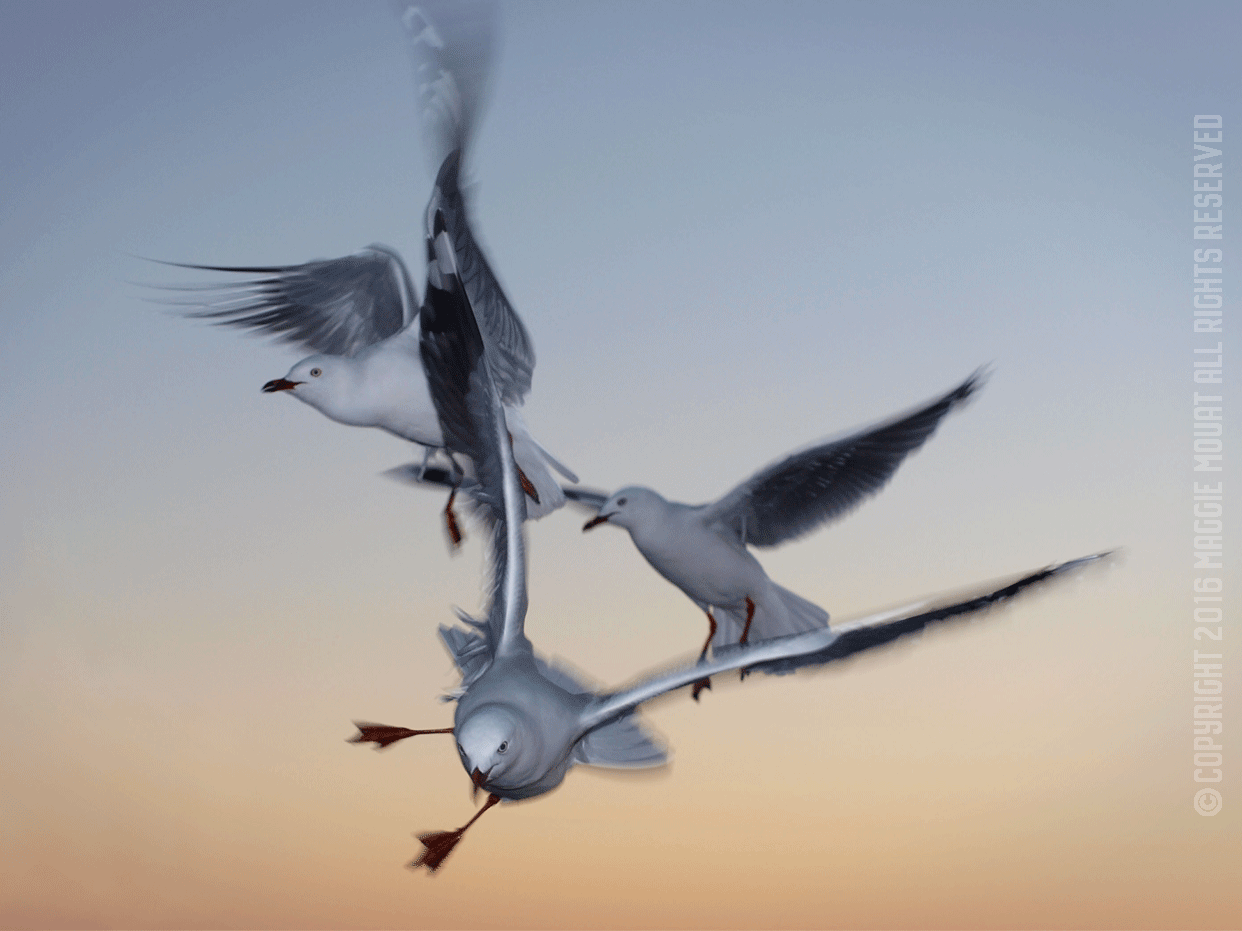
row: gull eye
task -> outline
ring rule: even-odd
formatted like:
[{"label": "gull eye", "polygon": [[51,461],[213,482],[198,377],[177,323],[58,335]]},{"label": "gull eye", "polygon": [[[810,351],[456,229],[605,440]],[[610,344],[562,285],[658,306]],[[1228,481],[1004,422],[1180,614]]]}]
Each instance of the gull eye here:
[{"label": "gull eye", "polygon": [[624,506],[627,502],[627,500],[624,496],[616,501],[618,506]]},{"label": "gull eye", "polygon": [[503,741],[498,748],[498,753],[502,754],[506,752],[508,748],[508,741]]},{"label": "gull eye", "polygon": [[313,377],[319,377],[322,373],[322,369],[317,367],[311,369],[309,374]]}]

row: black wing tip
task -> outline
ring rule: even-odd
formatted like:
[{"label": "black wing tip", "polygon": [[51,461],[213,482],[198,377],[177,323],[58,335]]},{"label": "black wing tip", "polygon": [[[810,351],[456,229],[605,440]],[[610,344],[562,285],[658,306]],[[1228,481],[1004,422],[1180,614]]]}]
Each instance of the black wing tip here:
[{"label": "black wing tip", "polygon": [[968,400],[988,383],[994,371],[993,363],[986,363],[976,368],[967,379],[949,393],[944,399],[952,406],[956,406]]},{"label": "black wing tip", "polygon": [[[1007,602],[1027,589],[1038,584],[1081,571],[1093,564],[1107,565],[1121,554],[1119,547],[1085,556],[1052,564],[1026,574],[1006,586],[972,600],[940,610],[947,611],[946,617],[951,617],[959,613],[969,614],[980,609]],[[970,607],[978,602],[979,607]],[[932,611],[933,616],[939,612]]]},{"label": "black wing tip", "polygon": [[464,147],[459,142],[444,159],[437,173],[434,186],[446,194],[459,192],[460,173],[464,155]]},{"label": "black wing tip", "polygon": [[429,467],[424,470],[420,464],[408,463],[385,470],[380,474],[393,480],[412,485],[429,485],[450,488],[456,487],[459,483],[454,481],[454,477],[447,469],[437,466]]},{"label": "black wing tip", "polygon": [[1105,566],[1117,563],[1125,556],[1125,550],[1121,547],[1115,547],[1110,549],[1049,566],[1048,570],[1053,576],[1079,570],[1095,563]]},{"label": "black wing tip", "polygon": [[144,256],[133,255],[133,257],[146,261],[170,267],[183,268],[196,270],[213,271],[246,274],[283,274],[299,266],[272,266],[268,267],[250,266],[221,266],[181,262],[157,259]]}]

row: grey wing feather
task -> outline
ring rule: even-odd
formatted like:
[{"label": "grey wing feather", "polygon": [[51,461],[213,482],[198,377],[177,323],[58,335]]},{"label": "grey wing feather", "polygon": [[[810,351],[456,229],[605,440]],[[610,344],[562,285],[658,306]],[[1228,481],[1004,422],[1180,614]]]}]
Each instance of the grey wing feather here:
[{"label": "grey wing feather", "polygon": [[219,266],[169,262],[159,263],[177,267],[248,275],[247,279],[230,283],[175,286],[162,288],[195,295],[168,303],[195,309],[185,311],[186,316],[263,332],[312,352],[349,356],[402,330],[412,318],[418,302],[405,265],[396,251],[377,243],[353,255],[335,259],[315,260],[298,265],[261,267]]},{"label": "grey wing feather", "polygon": [[499,36],[498,5],[477,0],[396,0],[393,5],[406,34],[413,63],[424,144],[433,171],[451,151],[466,148],[482,114]]},{"label": "grey wing feather", "polygon": [[800,537],[829,521],[843,516],[885,485],[908,454],[918,449],[932,434],[947,413],[966,401],[979,387],[987,374],[980,369],[955,389],[914,411],[794,454],[763,469],[716,502],[705,507],[704,520],[728,531],[745,544],[767,548]]},{"label": "grey wing feather", "polygon": [[608,498],[608,494],[599,490],[574,486],[563,486],[565,497],[572,503],[594,512],[598,512]]},{"label": "grey wing feather", "polygon": [[[492,417],[486,402],[488,377],[484,359],[485,350],[469,301],[457,273],[454,254],[442,231],[435,240],[429,240],[428,274],[423,305],[419,315],[420,353],[430,392],[448,449],[471,456],[476,463],[489,460],[488,451]],[[498,476],[493,474],[491,484],[480,480],[485,487],[499,492]]]},{"label": "grey wing feather", "polygon": [[455,266],[455,255],[442,230],[429,245],[434,258],[430,263],[426,297],[420,315],[420,350],[433,402],[450,447],[471,457],[475,472],[472,496],[477,506],[475,515],[492,526],[490,590],[487,625],[488,648],[494,652],[530,647],[523,630],[527,603],[523,525],[526,516],[525,495],[520,484],[502,404],[490,368],[476,318]]},{"label": "grey wing feather", "polygon": [[489,2],[444,2],[398,3],[398,12],[408,37],[413,58],[426,148],[438,173],[426,216],[427,238],[436,236],[436,214],[440,214],[457,256],[458,269],[476,315],[488,352],[492,373],[505,403],[518,406],[529,392],[536,358],[528,332],[505,294],[473,234],[461,185],[463,162],[482,110],[497,41],[497,5]]},{"label": "grey wing feather", "polygon": [[706,677],[745,667],[779,674],[810,666],[822,666],[922,630],[929,624],[984,611],[1054,579],[1065,578],[1111,555],[1101,553],[1031,571],[1018,577],[961,590],[950,595],[924,599],[847,624],[718,650],[710,661],[687,664],[650,677],[625,690],[599,696],[584,712],[583,727],[589,728],[627,714],[642,703]]},{"label": "grey wing feather", "polygon": [[588,732],[575,746],[572,755],[575,762],[603,768],[626,769],[642,769],[663,766],[668,762],[668,752],[665,744],[648,731],[634,715],[627,715]]},{"label": "grey wing feather", "polygon": [[461,675],[461,688],[467,688],[481,676],[491,664],[493,652],[484,633],[479,633],[486,630],[486,624],[459,613],[459,617],[475,630],[465,629],[443,625],[439,626],[439,634]]},{"label": "grey wing feather", "polygon": [[[667,749],[663,742],[646,728],[632,713],[591,731],[579,740],[572,753],[572,759],[577,763],[605,768],[634,769],[658,767],[667,763]],[[553,660],[535,657],[537,668],[544,677],[569,693],[578,695],[593,694],[596,689],[594,685],[585,681],[581,673]]]},{"label": "grey wing feather", "polygon": [[442,164],[436,180],[436,186],[428,207],[427,224],[428,238],[435,238],[437,223],[441,223],[448,234],[456,257],[458,271],[475,313],[486,346],[493,375],[505,404],[520,405],[530,390],[536,361],[532,343],[526,328],[504,292],[474,236],[459,183],[462,149],[451,153]]}]

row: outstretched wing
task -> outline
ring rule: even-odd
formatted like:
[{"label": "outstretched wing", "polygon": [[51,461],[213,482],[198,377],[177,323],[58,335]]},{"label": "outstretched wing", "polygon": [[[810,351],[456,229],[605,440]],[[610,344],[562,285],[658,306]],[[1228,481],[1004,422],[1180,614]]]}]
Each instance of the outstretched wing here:
[{"label": "outstretched wing", "polygon": [[406,35],[414,67],[421,127],[431,170],[435,171],[453,150],[467,148],[480,118],[487,93],[499,32],[498,5],[487,0],[395,0],[393,4]]},{"label": "outstretched wing", "polygon": [[931,435],[946,414],[967,400],[987,377],[981,368],[955,389],[914,411],[792,455],[761,470],[713,504],[706,505],[702,519],[737,537],[741,543],[768,548],[796,538],[844,515],[885,485],[907,455],[919,448]]},{"label": "outstretched wing", "polygon": [[398,2],[398,12],[408,37],[415,70],[424,143],[438,177],[424,217],[427,235],[434,238],[438,213],[456,253],[458,268],[485,341],[494,378],[506,404],[520,405],[530,390],[535,358],[529,335],[506,296],[473,234],[461,186],[463,162],[483,109],[498,32],[496,4],[488,2]]},{"label": "outstretched wing", "polygon": [[337,259],[316,260],[297,265],[261,267],[199,265],[187,263],[161,262],[176,267],[247,275],[246,279],[215,284],[161,286],[162,290],[181,292],[184,296],[168,303],[185,309],[186,316],[262,332],[315,353],[350,356],[362,349],[395,334],[411,321],[417,309],[417,299],[406,267],[396,250],[375,243],[360,252]]},{"label": "outstretched wing", "polygon": [[1059,578],[1065,578],[1110,555],[1106,552],[1035,570],[1016,577],[933,598],[927,598],[835,627],[762,641],[752,645],[721,648],[710,661],[687,664],[647,678],[631,688],[599,696],[584,712],[584,729],[595,727],[631,711],[642,703],[708,676],[744,667],[774,673],[790,672],[806,666],[820,666],[891,642],[935,623],[976,613],[1009,600],[1030,589]]},{"label": "outstretched wing", "polygon": [[536,359],[529,334],[506,296],[473,234],[459,182],[463,150],[459,149],[451,153],[442,163],[428,207],[426,221],[428,237],[434,236],[439,225],[447,231],[455,253],[459,272],[477,319],[486,346],[493,375],[505,404],[520,405],[530,391]]},{"label": "outstretched wing", "polygon": [[480,517],[492,526],[491,591],[485,632],[492,655],[528,645],[523,632],[527,601],[523,524],[525,520],[525,494],[520,483],[499,393],[494,383],[476,319],[454,263],[455,254],[443,229],[429,246],[433,257],[429,262],[426,298],[420,314],[420,348],[431,394],[450,447],[471,457],[477,485],[471,490]]}]

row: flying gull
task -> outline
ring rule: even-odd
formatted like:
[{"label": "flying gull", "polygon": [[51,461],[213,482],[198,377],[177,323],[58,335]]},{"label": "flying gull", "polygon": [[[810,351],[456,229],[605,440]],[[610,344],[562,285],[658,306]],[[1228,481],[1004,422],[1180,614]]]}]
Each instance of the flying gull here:
[{"label": "flying gull", "polygon": [[[186,315],[266,333],[313,353],[295,364],[284,377],[270,380],[262,388],[267,393],[286,392],[339,423],[377,428],[426,447],[421,464],[426,469],[434,450],[446,450],[457,484],[466,472],[452,454],[462,452],[444,419],[445,398],[438,396],[426,373],[426,320],[404,261],[394,249],[377,243],[353,255],[295,265],[259,267],[164,263],[179,267],[247,275],[233,283],[172,287],[193,296],[175,303],[192,308]],[[486,353],[504,405],[505,420],[531,507],[529,517],[539,517],[559,507],[566,498],[551,469],[575,483],[578,478],[533,439],[519,411],[531,387],[535,356],[527,330],[501,287],[473,233],[461,187],[462,161],[480,106],[494,18],[485,7],[440,5],[441,20],[434,26],[423,8],[410,7],[402,17],[413,50],[427,147],[440,158],[435,185],[424,215],[427,250],[427,293],[440,287],[442,271],[433,246],[444,232],[462,285],[478,318]],[[454,544],[460,539],[450,497],[445,519]]]},{"label": "flying gull", "polygon": [[447,275],[446,299],[435,306],[436,353],[428,377],[457,385],[450,393],[461,400],[463,435],[477,474],[473,495],[481,516],[490,526],[492,568],[488,611],[482,620],[459,615],[466,627],[441,626],[440,634],[461,674],[452,729],[421,731],[361,721],[352,742],[388,746],[411,735],[452,732],[460,760],[475,790],[489,793],[483,807],[460,829],[419,834],[424,850],[408,866],[436,871],[465,833],[485,812],[500,802],[533,798],[555,789],[576,764],[628,769],[660,766],[666,759],[665,747],[643,725],[636,714],[643,703],[717,673],[746,668],[777,674],[825,664],[921,630],[929,624],[981,611],[1055,578],[1066,577],[1101,557],[1089,556],[938,598],[926,598],[829,629],[823,627],[753,643],[723,647],[709,660],[692,661],[642,677],[635,684],[613,691],[598,691],[538,656],[524,631],[528,594],[523,520],[527,504],[505,427],[502,401],[466,291]]},{"label": "flying gull", "polygon": [[[954,389],[919,408],[844,436],[803,449],[767,466],[713,503],[695,506],[669,501],[650,488],[629,485],[608,496],[583,489],[568,492],[573,500],[598,507],[598,514],[583,526],[585,532],[606,522],[627,529],[636,548],[657,572],[687,595],[706,615],[710,626],[701,656],[714,644],[747,643],[752,633],[760,640],[826,627],[830,617],[823,609],[772,581],[747,546],[772,547],[797,538],[843,516],[883,488],[902,462],[931,436],[943,418],[970,398],[985,377],[981,368]],[[705,679],[693,688],[693,698],[711,684]]]}]

